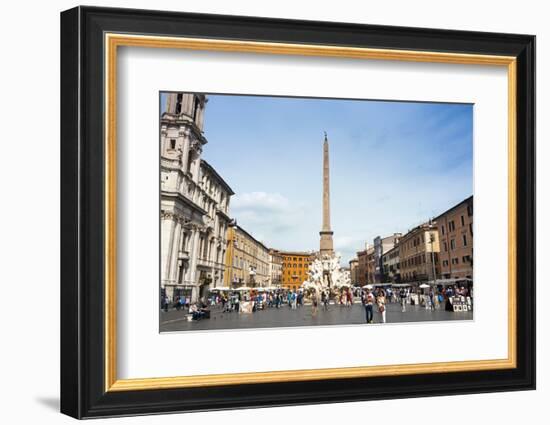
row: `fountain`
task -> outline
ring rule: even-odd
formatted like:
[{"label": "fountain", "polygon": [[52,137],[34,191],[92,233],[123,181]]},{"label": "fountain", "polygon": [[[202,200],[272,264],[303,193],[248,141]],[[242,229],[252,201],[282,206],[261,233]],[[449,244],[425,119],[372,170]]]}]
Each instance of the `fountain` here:
[{"label": "fountain", "polygon": [[309,267],[308,275],[309,275],[307,280],[303,282],[302,287],[307,290],[314,290],[318,293],[327,292],[331,294],[335,294],[342,288],[351,286],[351,280],[349,271],[342,269],[340,265],[341,256],[338,252],[334,254],[316,258]]}]

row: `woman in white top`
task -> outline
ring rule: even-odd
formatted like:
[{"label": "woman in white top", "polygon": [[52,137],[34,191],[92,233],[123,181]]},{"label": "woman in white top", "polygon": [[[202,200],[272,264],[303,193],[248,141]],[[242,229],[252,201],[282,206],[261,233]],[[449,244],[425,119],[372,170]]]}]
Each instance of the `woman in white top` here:
[{"label": "woman in white top", "polygon": [[377,303],[378,309],[382,316],[382,323],[386,323],[386,302],[385,295],[383,290],[380,290],[376,301]]}]

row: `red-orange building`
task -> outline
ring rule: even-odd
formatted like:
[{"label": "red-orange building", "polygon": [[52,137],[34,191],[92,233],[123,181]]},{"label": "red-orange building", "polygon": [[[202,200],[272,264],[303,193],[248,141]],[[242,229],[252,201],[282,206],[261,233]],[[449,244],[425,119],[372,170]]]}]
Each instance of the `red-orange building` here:
[{"label": "red-orange building", "polygon": [[445,279],[460,279],[467,278],[472,279],[473,275],[473,195],[443,213],[434,219],[437,225],[440,242],[441,273],[441,277]]}]

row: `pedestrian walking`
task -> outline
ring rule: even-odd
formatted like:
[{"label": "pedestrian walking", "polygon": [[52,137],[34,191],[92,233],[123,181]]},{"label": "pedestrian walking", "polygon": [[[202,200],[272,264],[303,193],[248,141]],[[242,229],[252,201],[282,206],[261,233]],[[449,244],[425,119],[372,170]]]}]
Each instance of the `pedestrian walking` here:
[{"label": "pedestrian walking", "polygon": [[377,302],[378,310],[381,313],[382,317],[382,323],[386,323],[386,299],[385,294],[383,290],[380,290],[376,301]]},{"label": "pedestrian walking", "polygon": [[348,307],[352,307],[353,303],[353,299],[352,294],[350,289],[348,288],[346,292],[346,304]]},{"label": "pedestrian walking", "polygon": [[401,306],[401,311],[402,313],[406,312],[406,306],[407,294],[405,289],[401,289],[399,293]]},{"label": "pedestrian walking", "polygon": [[373,323],[373,314],[374,296],[369,288],[366,293],[364,297],[364,303],[366,314],[366,322],[369,323]]},{"label": "pedestrian walking", "polygon": [[317,315],[318,307],[318,294],[316,290],[315,290],[312,296],[312,316],[316,316]]},{"label": "pedestrian walking", "polygon": [[322,302],[324,310],[328,310],[329,297],[327,293],[324,290],[322,293]]}]

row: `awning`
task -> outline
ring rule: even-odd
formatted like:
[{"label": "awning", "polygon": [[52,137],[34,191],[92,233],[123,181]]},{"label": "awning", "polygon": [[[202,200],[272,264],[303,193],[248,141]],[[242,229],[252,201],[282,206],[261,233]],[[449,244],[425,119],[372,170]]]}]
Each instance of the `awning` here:
[{"label": "awning", "polygon": [[436,284],[441,285],[453,285],[460,282],[471,282],[474,280],[467,278],[451,278],[447,279],[438,279],[436,280]]}]

